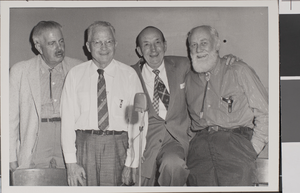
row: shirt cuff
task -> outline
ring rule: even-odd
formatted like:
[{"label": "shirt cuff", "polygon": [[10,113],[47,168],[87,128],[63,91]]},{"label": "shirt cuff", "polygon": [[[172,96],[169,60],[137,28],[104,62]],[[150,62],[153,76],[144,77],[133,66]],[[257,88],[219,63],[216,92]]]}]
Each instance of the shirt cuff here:
[{"label": "shirt cuff", "polygon": [[131,153],[130,150],[132,149],[127,149],[127,157],[125,162],[125,166],[128,167],[133,168],[137,168],[139,163],[138,156],[134,155],[136,156],[133,158]]},{"label": "shirt cuff", "polygon": [[77,161],[76,154],[74,153],[64,153],[64,158],[66,163],[77,163]]}]

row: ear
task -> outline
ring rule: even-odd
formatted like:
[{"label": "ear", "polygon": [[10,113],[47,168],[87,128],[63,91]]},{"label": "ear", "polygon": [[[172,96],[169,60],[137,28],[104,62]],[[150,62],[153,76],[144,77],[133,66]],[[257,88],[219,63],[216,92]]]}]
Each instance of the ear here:
[{"label": "ear", "polygon": [[220,39],[218,38],[215,43],[215,50],[218,51],[220,50]]},{"label": "ear", "polygon": [[115,41],[115,49],[117,47],[118,43],[119,42]]},{"label": "ear", "polygon": [[38,42],[34,42],[36,43],[34,44],[37,51],[38,51],[42,56],[43,52],[39,43]]},{"label": "ear", "polygon": [[139,55],[142,57],[143,55],[140,47],[137,47],[136,49]]},{"label": "ear", "polygon": [[86,45],[87,49],[90,53],[91,52],[90,49],[90,44],[87,40]]},{"label": "ear", "polygon": [[164,44],[164,52],[168,51],[167,50],[167,42],[166,41],[162,44]]}]

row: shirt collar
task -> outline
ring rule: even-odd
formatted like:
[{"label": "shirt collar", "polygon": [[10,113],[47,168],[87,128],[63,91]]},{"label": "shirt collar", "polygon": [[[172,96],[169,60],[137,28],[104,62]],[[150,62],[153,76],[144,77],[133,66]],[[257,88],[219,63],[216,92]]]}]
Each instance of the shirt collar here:
[{"label": "shirt collar", "polygon": [[[44,73],[49,71],[49,69],[51,69],[45,62],[40,55],[41,62],[40,69],[43,74],[44,74]],[[52,67],[53,71],[56,71],[60,73],[63,71],[62,62],[60,63],[53,68]]]},{"label": "shirt collar", "polygon": [[[113,59],[110,64],[103,69],[105,74],[109,76],[114,77],[116,70],[115,72],[116,66],[117,65],[115,60]],[[95,64],[93,60],[91,60],[92,62],[91,61],[92,67],[91,66],[92,74],[95,73],[99,74],[97,72],[98,68],[96,64]]]},{"label": "shirt collar", "polygon": [[[152,77],[153,76],[154,78],[155,75],[152,71],[154,70],[150,67],[151,66],[147,64],[147,65],[144,66],[146,71],[145,71],[148,75]],[[164,59],[162,63],[157,69],[160,71],[160,75],[161,74],[165,72],[165,66]]]}]

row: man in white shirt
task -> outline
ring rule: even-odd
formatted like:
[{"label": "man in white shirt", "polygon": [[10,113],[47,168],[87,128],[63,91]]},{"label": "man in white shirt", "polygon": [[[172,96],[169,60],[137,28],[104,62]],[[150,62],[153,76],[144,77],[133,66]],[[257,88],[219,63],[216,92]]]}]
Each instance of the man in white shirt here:
[{"label": "man in white shirt", "polygon": [[62,147],[67,168],[68,180],[69,185],[73,186],[78,184],[92,186],[115,186],[122,185],[126,179],[122,178],[122,171],[131,168],[136,168],[138,165],[138,140],[140,118],[134,115],[133,106],[135,94],[143,91],[140,81],[135,71],[129,66],[113,59],[117,43],[115,39],[115,30],[109,22],[98,21],[89,26],[88,31],[88,40],[86,45],[92,56],[92,60],[83,63],[72,69],[67,76],[61,99],[62,133]]}]

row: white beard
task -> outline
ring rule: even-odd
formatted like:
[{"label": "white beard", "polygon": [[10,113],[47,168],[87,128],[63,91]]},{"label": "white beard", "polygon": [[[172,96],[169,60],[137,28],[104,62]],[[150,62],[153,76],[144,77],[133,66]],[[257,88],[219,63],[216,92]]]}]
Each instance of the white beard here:
[{"label": "white beard", "polygon": [[192,65],[194,69],[197,73],[204,73],[209,71],[216,65],[218,58],[218,53],[217,51],[213,51],[209,53],[204,53],[190,54],[191,56],[192,61]]}]

